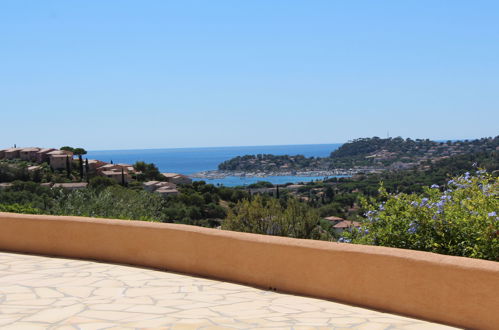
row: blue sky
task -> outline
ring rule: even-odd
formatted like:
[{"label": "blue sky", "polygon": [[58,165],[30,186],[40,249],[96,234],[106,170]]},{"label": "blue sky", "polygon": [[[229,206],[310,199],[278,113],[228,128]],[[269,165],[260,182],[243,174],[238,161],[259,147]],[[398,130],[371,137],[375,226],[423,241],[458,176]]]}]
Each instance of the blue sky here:
[{"label": "blue sky", "polygon": [[499,1],[423,1],[331,1],[256,0],[248,1],[117,1],[51,1],[2,0],[0,5],[0,146],[81,146],[87,149],[111,149],[327,143],[344,142],[353,138],[390,135],[416,138],[455,139],[499,135]]}]

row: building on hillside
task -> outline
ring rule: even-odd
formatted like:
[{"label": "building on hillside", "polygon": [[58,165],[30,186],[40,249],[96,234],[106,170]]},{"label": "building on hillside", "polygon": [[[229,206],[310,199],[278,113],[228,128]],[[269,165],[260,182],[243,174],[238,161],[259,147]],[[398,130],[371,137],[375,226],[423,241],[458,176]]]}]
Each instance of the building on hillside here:
[{"label": "building on hillside", "polygon": [[52,188],[63,188],[63,189],[72,191],[73,190],[77,190],[86,188],[88,185],[88,183],[84,182],[74,182],[72,183],[57,183],[53,184]]},{"label": "building on hillside", "polygon": [[5,159],[10,159],[8,160],[16,159],[20,158],[20,152],[21,148],[11,148],[5,150]]},{"label": "building on hillside", "polygon": [[88,159],[89,171],[91,173],[95,173],[99,167],[106,165],[106,163],[102,161],[93,159]]},{"label": "building on hillside", "polygon": [[135,173],[135,169],[132,165],[128,164],[120,163],[118,164],[116,164],[125,170],[126,172],[131,173]]},{"label": "building on hillside", "polygon": [[33,165],[35,166],[31,166],[27,167],[27,171],[30,172],[34,172],[40,170],[42,167],[38,165]]},{"label": "building on hillside", "polygon": [[20,150],[20,159],[26,161],[36,161],[36,153],[41,149],[39,148],[31,147],[33,148],[24,148]]},{"label": "building on hillside", "polygon": [[40,163],[47,162],[48,162],[50,157],[49,154],[51,152],[55,150],[56,149],[50,148],[42,148],[44,149],[40,149],[37,153],[36,151],[36,162]]},{"label": "building on hillside", "polygon": [[10,183],[0,183],[0,190],[3,190],[8,188],[12,186],[14,184]]},{"label": "building on hillside", "polygon": [[142,184],[144,190],[151,192],[155,192],[160,189],[162,188],[167,189],[176,189],[176,185],[172,183],[168,182],[156,181],[147,181]]},{"label": "building on hillside", "polygon": [[66,169],[67,160],[66,160],[69,156],[69,162],[70,166],[72,165],[73,153],[69,151],[61,150],[54,150],[47,153],[48,158],[49,156],[49,161],[50,165],[54,170],[59,169]]},{"label": "building on hillside", "polygon": [[97,167],[96,169],[97,173],[99,173],[105,171],[115,171],[121,173],[122,169],[127,173],[135,173],[134,169],[132,165],[124,164],[113,164],[103,163],[103,165]]},{"label": "building on hillside", "polygon": [[54,154],[50,156],[50,164],[51,168],[55,170],[59,170],[63,169],[63,170],[67,169],[67,165],[69,161],[69,165],[71,168],[71,163],[72,159],[69,155],[65,154]]},{"label": "building on hillside", "polygon": [[5,153],[6,149],[2,149],[1,151],[0,149],[0,159],[6,158],[5,157]]},{"label": "building on hillside", "polygon": [[179,194],[179,192],[176,188],[172,188],[165,186],[163,187],[161,187],[154,191],[154,192],[159,194],[163,196],[174,195]]},{"label": "building on hillside", "polygon": [[362,225],[359,222],[347,220],[345,220],[338,223],[333,226],[333,230],[338,234],[340,234],[344,231],[350,228],[358,228]]},{"label": "building on hillside", "polygon": [[152,192],[158,188],[160,187],[158,185],[160,181],[147,181],[142,184],[143,188],[147,191]]},{"label": "building on hillside", "polygon": [[346,220],[340,217],[334,216],[328,216],[330,217],[325,217],[324,219],[330,222],[331,222],[332,225],[335,225],[343,221],[345,221]]},{"label": "building on hillside", "polygon": [[184,175],[176,173],[161,173],[166,179],[169,182],[176,184],[190,184],[192,183],[192,179]]},{"label": "building on hillside", "polygon": [[123,178],[125,183],[126,183],[130,182],[131,178],[130,174],[124,171],[123,170],[123,174],[121,171],[101,171],[99,174],[106,177],[110,178],[114,180],[121,185]]}]

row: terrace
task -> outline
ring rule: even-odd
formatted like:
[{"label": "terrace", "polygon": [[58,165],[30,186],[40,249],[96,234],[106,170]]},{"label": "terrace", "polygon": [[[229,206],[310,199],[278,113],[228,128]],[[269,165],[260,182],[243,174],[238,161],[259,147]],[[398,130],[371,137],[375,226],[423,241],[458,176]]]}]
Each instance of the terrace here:
[{"label": "terrace", "polygon": [[352,327],[359,329],[452,329],[441,325],[318,299],[283,294],[225,282],[143,268],[87,261],[0,252],[0,325],[3,329],[36,328],[45,329],[53,327],[63,329],[149,328],[154,327],[214,329],[218,327],[244,329],[271,327],[287,328]]},{"label": "terrace", "polygon": [[495,329],[499,324],[499,302],[497,298],[499,263],[413,251],[264,236],[178,225],[119,220],[10,214],[0,214],[0,281],[0,327],[10,329],[28,328],[87,329],[124,328],[268,328],[443,329],[456,326],[466,328]]}]

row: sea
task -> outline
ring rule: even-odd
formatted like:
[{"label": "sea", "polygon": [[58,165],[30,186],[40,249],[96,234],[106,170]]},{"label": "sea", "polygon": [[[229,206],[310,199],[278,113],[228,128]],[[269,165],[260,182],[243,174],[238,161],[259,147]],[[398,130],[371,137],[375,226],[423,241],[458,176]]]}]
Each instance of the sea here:
[{"label": "sea", "polygon": [[[222,147],[186,148],[148,149],[126,150],[102,150],[88,151],[87,158],[109,162],[133,164],[137,161],[142,161],[155,164],[161,172],[171,172],[189,175],[199,172],[217,169],[218,164],[237,156],[263,154],[284,155],[303,155],[307,157],[325,157],[343,144],[311,144],[309,145],[289,145]],[[214,179],[192,179],[198,181],[202,180],[215,185],[236,186],[244,186],[261,181],[266,181],[277,184],[308,182],[325,179],[322,177],[286,176],[246,177],[229,176],[224,178]]]}]

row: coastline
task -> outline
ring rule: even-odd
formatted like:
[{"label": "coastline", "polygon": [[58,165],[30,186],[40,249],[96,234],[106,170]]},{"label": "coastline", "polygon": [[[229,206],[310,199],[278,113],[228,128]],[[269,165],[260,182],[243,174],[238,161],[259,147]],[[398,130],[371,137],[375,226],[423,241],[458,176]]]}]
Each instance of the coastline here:
[{"label": "coastline", "polygon": [[252,171],[248,172],[242,171],[212,170],[198,172],[189,175],[190,178],[199,179],[223,179],[227,177],[256,178],[262,178],[280,176],[314,177],[339,177],[337,176],[349,177],[361,173],[378,173],[383,169],[371,168],[354,168],[352,169],[344,169],[322,170],[292,171]]}]

